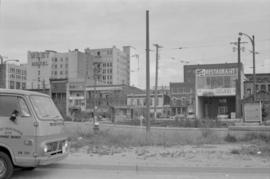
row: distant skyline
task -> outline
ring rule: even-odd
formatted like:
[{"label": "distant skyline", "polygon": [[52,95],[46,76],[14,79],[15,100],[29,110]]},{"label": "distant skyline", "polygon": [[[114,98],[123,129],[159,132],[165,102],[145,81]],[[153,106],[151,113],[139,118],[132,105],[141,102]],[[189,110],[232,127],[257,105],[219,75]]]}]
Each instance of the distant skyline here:
[{"label": "distant skyline", "polygon": [[[139,71],[130,75],[138,75],[139,82],[136,86],[145,88],[145,11],[150,10],[150,36],[151,58],[151,86],[154,86],[155,72],[155,50],[153,44],[157,43],[164,47],[160,51],[159,86],[167,85],[171,82],[179,82],[183,80],[183,74],[181,60],[187,61],[191,64],[237,62],[237,54],[230,42],[237,41],[238,33],[243,32],[255,36],[256,49],[259,53],[256,57],[257,73],[270,72],[270,1],[264,0],[219,0],[215,1],[181,0],[93,0],[1,0],[0,11],[0,54],[11,59],[20,59],[22,63],[27,63],[27,51],[37,51],[52,50],[63,52],[77,48],[82,51],[86,48],[106,48],[114,45],[120,49],[127,44],[134,47],[133,53],[139,55]],[[245,50],[242,54],[242,58],[245,68],[245,73],[252,73],[252,65],[251,44],[248,38],[242,37],[242,41],[246,41]]]}]

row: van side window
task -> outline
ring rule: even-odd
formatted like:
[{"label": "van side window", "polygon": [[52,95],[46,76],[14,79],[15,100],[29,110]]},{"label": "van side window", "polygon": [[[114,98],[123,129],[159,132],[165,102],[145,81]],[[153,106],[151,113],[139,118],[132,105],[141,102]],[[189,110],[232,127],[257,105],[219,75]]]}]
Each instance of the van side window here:
[{"label": "van side window", "polygon": [[0,95],[0,116],[7,116],[7,117],[11,116],[12,112],[15,110],[20,111],[19,108],[17,101],[17,97],[13,96],[6,96]]},{"label": "van side window", "polygon": [[20,116],[24,117],[28,117],[31,116],[28,108],[24,100],[25,99],[23,99],[19,97],[18,99],[20,107]]}]

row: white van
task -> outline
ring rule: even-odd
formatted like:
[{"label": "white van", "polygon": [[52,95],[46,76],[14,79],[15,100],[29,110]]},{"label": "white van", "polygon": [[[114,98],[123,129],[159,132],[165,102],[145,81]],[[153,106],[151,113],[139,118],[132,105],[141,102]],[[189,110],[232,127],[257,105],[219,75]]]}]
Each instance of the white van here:
[{"label": "white van", "polygon": [[46,165],[57,161],[63,159],[68,156],[69,146],[68,139],[63,130],[64,124],[64,120],[54,104],[51,98],[47,95],[35,92],[20,90],[0,89],[0,179],[6,179],[11,177],[13,172],[14,167],[22,167],[28,169],[33,169],[40,165]]}]

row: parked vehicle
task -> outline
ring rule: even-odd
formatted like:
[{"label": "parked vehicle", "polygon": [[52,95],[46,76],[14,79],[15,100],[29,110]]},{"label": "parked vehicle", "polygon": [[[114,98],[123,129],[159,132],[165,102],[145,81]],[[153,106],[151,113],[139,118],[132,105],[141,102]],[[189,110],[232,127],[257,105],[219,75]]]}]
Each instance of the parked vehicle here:
[{"label": "parked vehicle", "polygon": [[194,113],[192,112],[188,112],[187,117],[187,119],[195,119],[196,117]]},{"label": "parked vehicle", "polygon": [[63,159],[68,156],[69,150],[69,144],[68,139],[63,130],[64,120],[54,104],[51,98],[47,95],[35,92],[20,90],[0,89],[0,179],[7,179],[11,177],[14,169],[14,167],[22,167],[26,169],[33,169],[40,165],[46,165],[57,161]]}]

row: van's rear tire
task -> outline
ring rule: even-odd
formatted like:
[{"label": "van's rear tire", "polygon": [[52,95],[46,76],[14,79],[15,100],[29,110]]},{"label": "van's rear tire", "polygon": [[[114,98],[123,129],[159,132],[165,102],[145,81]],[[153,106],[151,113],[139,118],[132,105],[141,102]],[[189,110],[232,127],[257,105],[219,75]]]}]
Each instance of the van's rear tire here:
[{"label": "van's rear tire", "polygon": [[5,153],[0,151],[0,179],[10,179],[12,175],[14,170],[14,166],[13,165],[10,157]]}]

